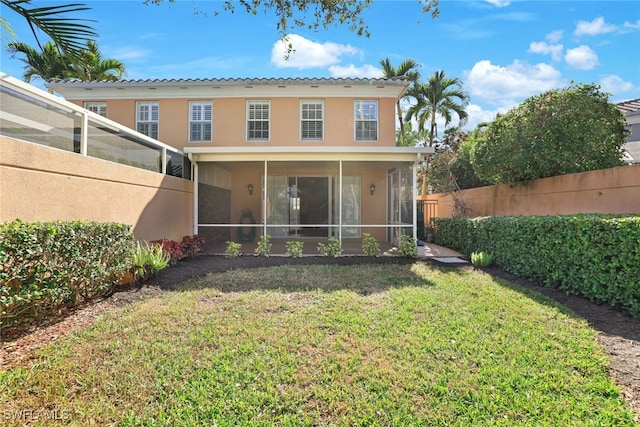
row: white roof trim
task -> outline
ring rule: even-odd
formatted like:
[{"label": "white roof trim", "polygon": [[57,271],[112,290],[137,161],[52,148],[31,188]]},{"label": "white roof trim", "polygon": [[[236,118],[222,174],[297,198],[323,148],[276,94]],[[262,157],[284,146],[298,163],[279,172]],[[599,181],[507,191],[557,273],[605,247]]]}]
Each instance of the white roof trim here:
[{"label": "white roof trim", "polygon": [[325,147],[321,146],[313,147],[285,146],[273,147],[257,146],[255,147],[185,147],[183,151],[194,161],[318,161],[391,161],[412,162],[424,160],[427,155],[434,153],[434,149],[430,147],[361,147],[345,146]]},{"label": "white roof trim", "polygon": [[194,79],[146,80],[97,81],[85,82],[74,80],[52,80],[46,83],[46,87],[60,93],[68,100],[151,99],[173,99],[177,98],[204,99],[243,97],[313,97],[317,98],[328,97],[345,97],[400,98],[410,83],[406,80],[398,78],[391,79],[381,78],[364,79],[330,78],[286,78],[278,79]]}]

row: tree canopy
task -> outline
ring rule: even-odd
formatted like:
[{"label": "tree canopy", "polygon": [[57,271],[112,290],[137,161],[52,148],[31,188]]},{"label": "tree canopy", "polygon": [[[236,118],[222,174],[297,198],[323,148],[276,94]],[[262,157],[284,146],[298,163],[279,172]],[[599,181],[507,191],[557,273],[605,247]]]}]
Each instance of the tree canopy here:
[{"label": "tree canopy", "polygon": [[552,176],[609,168],[621,165],[622,149],[626,134],[624,117],[615,105],[609,102],[609,95],[600,91],[600,87],[593,84],[574,84],[566,88],[553,90],[529,98],[517,107],[496,118],[476,140],[471,153],[471,158],[474,169],[479,178],[496,184],[517,182]]},{"label": "tree canopy", "polygon": [[[257,15],[260,11],[264,12],[271,11],[275,13],[278,19],[277,28],[278,32],[284,37],[294,28],[306,28],[315,31],[328,28],[333,25],[347,25],[349,30],[360,36],[370,37],[370,33],[362,14],[367,9],[371,6],[374,0],[241,0],[235,1],[227,0],[221,5],[222,11],[233,13],[237,10],[243,10],[247,13]],[[415,0],[422,6],[422,13],[430,13],[433,18],[439,16],[439,0]],[[160,4],[165,0],[145,0],[144,4]],[[220,10],[216,10],[214,14],[219,15]],[[176,0],[166,0],[172,3]]]}]

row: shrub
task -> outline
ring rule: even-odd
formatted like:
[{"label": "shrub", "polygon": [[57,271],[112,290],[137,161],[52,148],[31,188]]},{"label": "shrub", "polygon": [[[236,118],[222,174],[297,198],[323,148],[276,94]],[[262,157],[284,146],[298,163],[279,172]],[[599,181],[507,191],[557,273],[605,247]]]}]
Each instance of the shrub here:
[{"label": "shrub", "polygon": [[578,294],[598,303],[606,303],[623,309],[636,318],[640,318],[640,251],[640,216],[602,215],[559,215],[553,216],[467,218],[436,218],[438,243],[469,256],[471,249],[495,253],[494,263],[509,272],[547,286],[560,289],[570,294]]},{"label": "shrub", "polygon": [[205,242],[205,237],[202,235],[195,235],[191,236],[184,236],[181,242],[173,241],[175,240],[164,239],[156,240],[149,242],[152,245],[157,245],[162,247],[162,248],[170,257],[169,265],[174,265],[181,260],[188,257],[192,257],[203,251]]},{"label": "shrub", "polygon": [[18,220],[0,225],[0,318],[2,326],[24,323],[35,323],[63,306],[70,306],[111,293],[124,273],[129,270],[135,246],[135,239],[128,225],[113,223],[101,223],[84,221],[28,223]]},{"label": "shrub", "polygon": [[327,244],[322,243],[318,243],[318,252],[324,256],[337,258],[342,254],[342,250],[341,243],[340,239],[334,237],[328,238]]},{"label": "shrub", "polygon": [[170,260],[169,265],[174,265],[185,257],[185,255],[181,244],[175,241],[167,239],[161,239],[159,240],[151,241],[150,244],[159,246],[170,256]]},{"label": "shrub", "polygon": [[470,256],[472,264],[476,267],[486,267],[490,265],[493,261],[493,254],[485,252],[473,252]]},{"label": "shrub", "polygon": [[257,246],[255,250],[256,255],[264,257],[269,257],[271,253],[271,249],[272,247],[271,240],[270,242],[271,236],[269,235],[262,235],[259,240]]},{"label": "shrub", "polygon": [[416,239],[412,236],[408,235],[401,235],[400,238],[399,253],[402,257],[409,258],[415,258],[417,255],[417,243]]},{"label": "shrub", "polygon": [[225,252],[225,257],[228,258],[236,258],[242,255],[242,246],[240,243],[228,241],[226,242],[227,246]]},{"label": "shrub", "polygon": [[133,267],[131,268],[134,278],[134,282],[142,282],[147,280],[169,265],[171,257],[168,253],[164,251],[162,247],[158,245],[151,245],[147,243],[142,243],[138,242],[133,257]]},{"label": "shrub", "polygon": [[193,257],[200,253],[204,250],[205,239],[204,235],[195,235],[191,236],[184,236],[180,245],[184,256],[187,257]]},{"label": "shrub", "polygon": [[301,258],[303,255],[303,246],[304,242],[300,241],[289,241],[285,243],[286,245],[286,254],[293,258]]},{"label": "shrub", "polygon": [[362,250],[365,255],[375,257],[379,256],[380,252],[380,247],[378,243],[375,238],[368,233],[364,233],[362,241]]}]

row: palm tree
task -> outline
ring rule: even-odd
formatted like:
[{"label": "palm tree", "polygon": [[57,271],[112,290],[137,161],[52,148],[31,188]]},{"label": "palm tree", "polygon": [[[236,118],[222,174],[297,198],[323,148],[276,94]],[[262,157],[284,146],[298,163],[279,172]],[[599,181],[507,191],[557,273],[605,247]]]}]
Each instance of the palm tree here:
[{"label": "palm tree", "polygon": [[[414,118],[418,121],[418,131],[424,131],[426,122],[430,121],[429,138],[429,146],[432,146],[437,134],[436,118],[438,114],[445,119],[445,127],[451,122],[453,113],[457,114],[461,124],[465,122],[468,116],[465,110],[470,98],[462,89],[462,81],[457,78],[446,77],[444,71],[436,71],[429,79],[427,83],[416,83],[407,91],[407,95],[416,99],[416,103],[410,106],[404,118],[408,121]],[[422,189],[422,195],[426,195],[426,186],[428,169],[426,163],[423,170]]]},{"label": "palm tree", "polygon": [[[30,0],[0,0],[0,3],[25,18],[29,25],[39,47],[44,50],[44,46],[40,42],[36,31],[37,27],[50,38],[61,53],[69,57],[76,57],[84,48],[84,41],[97,36],[93,28],[78,21],[90,22],[94,21],[84,19],[70,18],[64,15],[70,13],[89,10],[91,9],[82,4],[67,4],[54,6],[36,7],[29,8]],[[6,20],[3,25],[8,25]]]},{"label": "palm tree", "polygon": [[427,83],[417,83],[408,89],[407,95],[416,99],[416,103],[410,106],[405,117],[407,121],[414,117],[417,121],[419,130],[424,130],[426,121],[430,121],[429,140],[430,147],[437,136],[437,128],[436,119],[438,115],[444,118],[446,127],[452,120],[454,112],[457,115],[462,125],[468,117],[468,115],[465,109],[469,101],[469,96],[462,88],[462,81],[458,78],[451,78],[446,76],[444,71],[436,71],[429,79]]},{"label": "palm tree", "polygon": [[[410,82],[414,83],[418,81],[420,77],[420,75],[417,69],[420,65],[415,61],[411,59],[408,59],[403,62],[396,68],[391,64],[389,59],[387,58],[379,62],[383,68],[384,75],[386,78],[401,77],[406,77]],[[401,106],[400,105],[400,98],[397,101],[397,111],[400,128],[400,133],[403,147],[407,145],[406,137],[405,133]]]},{"label": "palm tree", "polygon": [[71,70],[68,77],[77,78],[84,81],[103,81],[101,80],[115,81],[120,80],[126,72],[126,67],[121,61],[114,59],[103,59],[96,42],[92,40],[87,40],[87,46],[71,65]]},{"label": "palm tree", "polygon": [[[419,146],[424,146],[427,140],[428,136],[423,132],[416,130],[414,130],[411,122],[405,122],[404,125],[405,132],[402,134],[400,129],[396,129],[396,146],[406,146],[410,147]],[[404,136],[404,142],[403,139],[403,134]]]},{"label": "palm tree", "polygon": [[53,78],[63,78],[67,77],[70,70],[66,60],[60,53],[54,43],[50,42],[45,43],[41,52],[30,46],[24,43],[14,42],[7,45],[8,51],[14,56],[19,53],[24,54],[24,58],[19,59],[27,64],[23,74],[23,80],[30,83],[33,77],[40,77],[46,81]]},{"label": "palm tree", "polygon": [[80,54],[73,58],[61,55],[53,42],[46,42],[41,52],[26,44],[16,42],[8,44],[8,50],[14,56],[19,53],[26,55],[19,59],[27,64],[23,76],[24,81],[30,82],[33,77],[39,77],[46,81],[56,78],[75,78],[83,81],[98,80],[106,80],[113,81],[121,79],[126,72],[125,66],[121,61],[113,59],[103,59],[95,41],[88,39],[86,49],[82,50]]}]

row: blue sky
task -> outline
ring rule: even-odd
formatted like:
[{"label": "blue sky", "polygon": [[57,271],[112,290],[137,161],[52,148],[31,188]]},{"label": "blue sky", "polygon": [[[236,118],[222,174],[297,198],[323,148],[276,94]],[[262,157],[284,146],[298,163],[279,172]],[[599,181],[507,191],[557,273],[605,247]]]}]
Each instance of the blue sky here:
[{"label": "blue sky", "polygon": [[[286,60],[273,13],[250,15],[243,12],[214,14],[222,5],[221,1],[165,1],[159,5],[144,5],[142,0],[110,1],[88,1],[84,2],[93,9],[75,16],[98,21],[93,24],[99,35],[97,42],[105,57],[119,59],[127,65],[127,79],[261,77],[376,77],[381,75],[380,60],[388,57],[395,66],[408,58],[418,61],[424,81],[436,70],[444,70],[447,75],[461,78],[470,97],[468,129],[493,118],[497,112],[505,112],[528,97],[553,88],[565,87],[572,82],[597,83],[610,94],[613,102],[640,98],[640,0],[583,1],[440,0],[440,18],[434,19],[420,12],[421,8],[417,1],[378,0],[363,14],[372,35],[368,38],[359,37],[344,27],[334,27],[316,32],[301,28],[292,28],[290,39],[296,51]],[[2,16],[10,22],[18,40],[35,45],[35,41],[23,19],[3,8]],[[10,57],[3,46],[0,70],[21,79],[24,63]],[[65,1],[34,1],[34,5],[61,4]],[[42,82],[35,80],[33,84],[42,87]],[[3,31],[3,44],[7,35]]]}]

